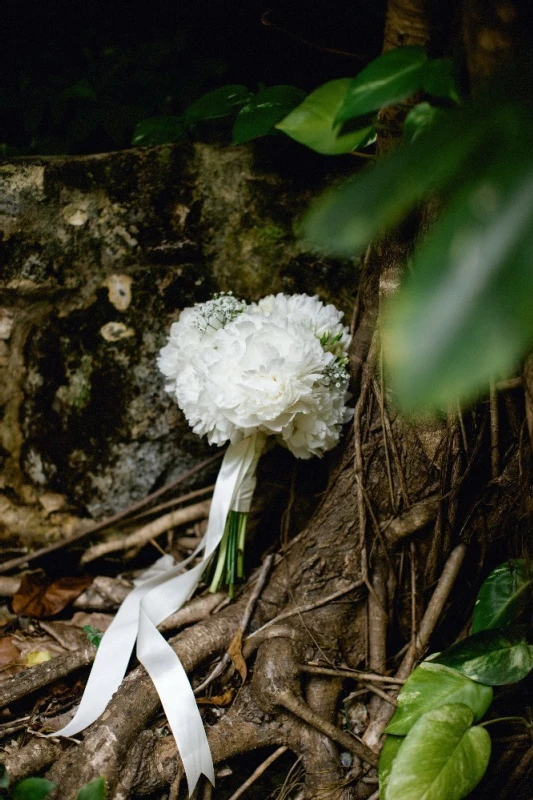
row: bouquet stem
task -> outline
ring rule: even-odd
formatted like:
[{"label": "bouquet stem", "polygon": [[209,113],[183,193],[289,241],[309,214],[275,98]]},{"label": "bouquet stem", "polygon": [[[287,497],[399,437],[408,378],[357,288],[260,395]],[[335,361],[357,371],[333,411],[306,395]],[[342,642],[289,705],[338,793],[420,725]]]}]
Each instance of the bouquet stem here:
[{"label": "bouquet stem", "polygon": [[227,517],[224,533],[219,547],[214,574],[210,586],[210,592],[216,592],[225,584],[228,588],[228,593],[230,598],[234,597],[236,581],[244,577],[244,547],[248,513],[231,510]]}]

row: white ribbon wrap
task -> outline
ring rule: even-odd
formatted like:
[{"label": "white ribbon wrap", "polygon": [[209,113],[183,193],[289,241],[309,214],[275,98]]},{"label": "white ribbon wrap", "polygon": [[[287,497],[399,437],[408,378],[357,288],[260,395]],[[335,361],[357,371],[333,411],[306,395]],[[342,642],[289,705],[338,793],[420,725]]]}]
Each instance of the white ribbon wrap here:
[{"label": "white ribbon wrap", "polygon": [[[52,735],[73,736],[89,726],[101,715],[124,678],[134,645],[137,639],[137,657],[149,674],[157,690],[180,754],[191,794],[202,773],[214,784],[214,769],[204,727],[190,683],[178,657],[157,629],[157,625],[180,608],[191,596],[200,581],[208,560],[222,539],[229,510],[249,511],[255,484],[256,467],[265,442],[264,435],[255,434],[227,448],[215,486],[206,534],[194,553],[184,561],[167,569],[170,557],[166,556],[149,570],[124,601],[102,639],[83,695],[75,716],[67,726]],[[187,571],[182,570],[204,549],[202,561]]]}]

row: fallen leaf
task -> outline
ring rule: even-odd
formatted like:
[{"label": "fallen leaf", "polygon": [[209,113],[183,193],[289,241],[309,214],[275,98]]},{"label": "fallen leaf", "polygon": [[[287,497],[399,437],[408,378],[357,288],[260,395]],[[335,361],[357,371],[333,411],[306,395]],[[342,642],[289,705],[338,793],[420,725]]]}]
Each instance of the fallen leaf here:
[{"label": "fallen leaf", "polygon": [[0,637],[0,668],[16,661],[20,658],[20,650],[15,646],[11,637]]},{"label": "fallen leaf", "polygon": [[56,615],[81,594],[92,582],[92,577],[69,577],[61,578],[55,581],[50,581],[41,571],[24,575],[19,589],[13,598],[13,610],[18,614],[40,618],[48,617]]},{"label": "fallen leaf", "polygon": [[26,657],[25,663],[27,667],[32,667],[37,665],[51,660],[51,653],[47,650],[43,650],[39,651],[31,651]]},{"label": "fallen leaf", "polygon": [[105,632],[115,617],[111,614],[107,614],[99,612],[88,613],[80,611],[75,613],[68,624],[80,628],[87,626],[90,626],[97,629],[102,632]]},{"label": "fallen leaf", "polygon": [[243,635],[242,630],[239,629],[231,641],[227,651],[234,665],[241,677],[243,683],[245,682],[247,675],[247,666],[242,654],[242,641]]},{"label": "fallen leaf", "polygon": [[229,705],[232,701],[235,694],[235,690],[229,689],[221,695],[217,695],[210,697],[197,698],[196,702],[199,704],[208,705],[221,706],[225,706]]}]

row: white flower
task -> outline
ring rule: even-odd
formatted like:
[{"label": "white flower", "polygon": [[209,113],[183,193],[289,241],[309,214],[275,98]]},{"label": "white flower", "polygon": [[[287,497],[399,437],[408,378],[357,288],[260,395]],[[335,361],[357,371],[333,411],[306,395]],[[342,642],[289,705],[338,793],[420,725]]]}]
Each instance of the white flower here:
[{"label": "white flower", "polygon": [[[196,433],[206,436],[211,444],[233,443],[256,432],[274,436],[297,456],[303,458],[320,455],[338,442],[341,426],[352,414],[346,407],[347,374],[343,359],[350,336],[340,322],[342,315],[332,306],[324,306],[318,299],[303,295],[291,297],[277,294],[248,307],[233,301],[225,315],[205,303],[183,312],[179,321],[172,326],[170,340],[160,353],[159,367],[168,379],[166,387],[174,395]],[[197,325],[199,321],[213,318],[215,324]]]}]

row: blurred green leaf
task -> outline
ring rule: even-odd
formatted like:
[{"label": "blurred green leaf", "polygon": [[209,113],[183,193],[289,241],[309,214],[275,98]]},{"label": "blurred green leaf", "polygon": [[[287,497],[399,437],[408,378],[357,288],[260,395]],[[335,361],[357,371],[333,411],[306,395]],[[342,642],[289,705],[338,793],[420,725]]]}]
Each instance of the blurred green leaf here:
[{"label": "blurred green leaf", "polygon": [[174,142],[180,139],[184,135],[185,127],[183,120],[179,117],[170,115],[154,117],[143,120],[136,124],[132,140],[132,144],[138,146],[148,146],[159,145]]},{"label": "blurred green leaf", "polygon": [[380,109],[385,106],[398,102],[412,95],[422,87],[422,75],[428,58],[423,48],[411,46],[398,48],[384,53],[369,64],[351,81],[345,98],[335,118],[335,123],[344,122]]},{"label": "blurred green leaf", "polygon": [[455,79],[453,62],[449,59],[435,59],[433,60],[428,60],[422,72],[422,82],[421,87],[427,93],[433,96],[445,99],[450,99],[457,103],[461,102],[458,89]]},{"label": "blurred green leaf", "polygon": [[383,340],[392,387],[397,393],[399,404],[406,410],[446,408],[450,403],[469,401],[486,388],[490,379],[508,374],[533,340],[533,271],[530,264],[533,245],[533,161],[530,150],[525,146],[508,152],[502,147],[498,160],[465,182],[415,257],[412,272],[402,289],[391,301],[383,319]]},{"label": "blurred green leaf", "polygon": [[0,789],[7,789],[9,786],[9,776],[6,767],[2,764],[0,764]]},{"label": "blurred green leaf", "polygon": [[477,598],[472,621],[472,633],[488,629],[505,626],[514,621],[525,609],[532,598],[533,586],[533,574],[527,570],[525,559],[516,559],[498,566],[483,583]]},{"label": "blurred green leaf", "polygon": [[493,698],[492,688],[475,682],[455,670],[434,662],[423,662],[412,673],[399,693],[397,709],[385,732],[405,736],[421,716],[430,710],[449,703],[460,703],[468,706],[472,711],[476,722],[483,717]]},{"label": "blurred green leaf", "polygon": [[385,794],[383,800],[460,800],[468,795],[484,775],[490,758],[491,746],[489,733],[482,727],[471,727],[473,716],[471,709],[461,704],[446,704],[423,715],[406,736],[393,762]]},{"label": "blurred green leaf", "polygon": [[270,133],[275,124],[280,121],[293,109],[302,102],[306,93],[295,87],[287,85],[277,85],[262,90],[240,109],[233,126],[232,139],[233,144],[241,144],[263,135]]},{"label": "blurred green leaf", "polygon": [[79,790],[77,794],[76,800],[105,800],[106,796],[106,783],[104,778],[100,777],[88,783]]},{"label": "blurred green leaf", "polygon": [[29,777],[16,784],[11,794],[12,800],[42,800],[55,788],[55,784],[50,781],[43,778]]},{"label": "blurred green leaf", "polygon": [[410,143],[414,142],[422,132],[429,128],[437,122],[445,119],[445,112],[427,102],[423,102],[418,104],[411,109],[407,115],[404,122],[403,134],[404,140]]},{"label": "blurred green leaf", "polygon": [[188,106],[183,115],[184,119],[188,123],[193,123],[223,118],[234,114],[252,98],[252,94],[244,85],[226,85],[211,91],[205,94]]},{"label": "blurred green leaf", "polygon": [[345,97],[350,83],[350,79],[337,79],[324,84],[307,96],[301,104],[274,126],[294,139],[319,153],[327,155],[336,155],[350,152],[368,140],[374,126],[367,126],[361,129],[341,134],[341,124],[336,124],[335,119]]},{"label": "blurred green leaf", "polygon": [[379,788],[379,796],[380,800],[384,800],[389,779],[393,763],[404,740],[404,737],[387,734],[381,751],[378,768]]},{"label": "blurred green leaf", "polygon": [[475,681],[489,685],[504,685],[522,680],[533,668],[533,647],[528,643],[524,628],[520,626],[513,629],[495,629],[478,632],[455,644],[434,658],[432,663],[440,663],[458,671]]},{"label": "blurred green leaf", "polygon": [[404,143],[390,156],[379,161],[342,185],[326,193],[312,208],[304,220],[303,235],[310,245],[343,255],[352,256],[361,251],[371,239],[398,222],[428,193],[442,188],[452,181],[455,175],[467,164],[472,153],[479,146],[480,130],[459,110],[444,116],[441,124],[421,132],[414,147]]}]

